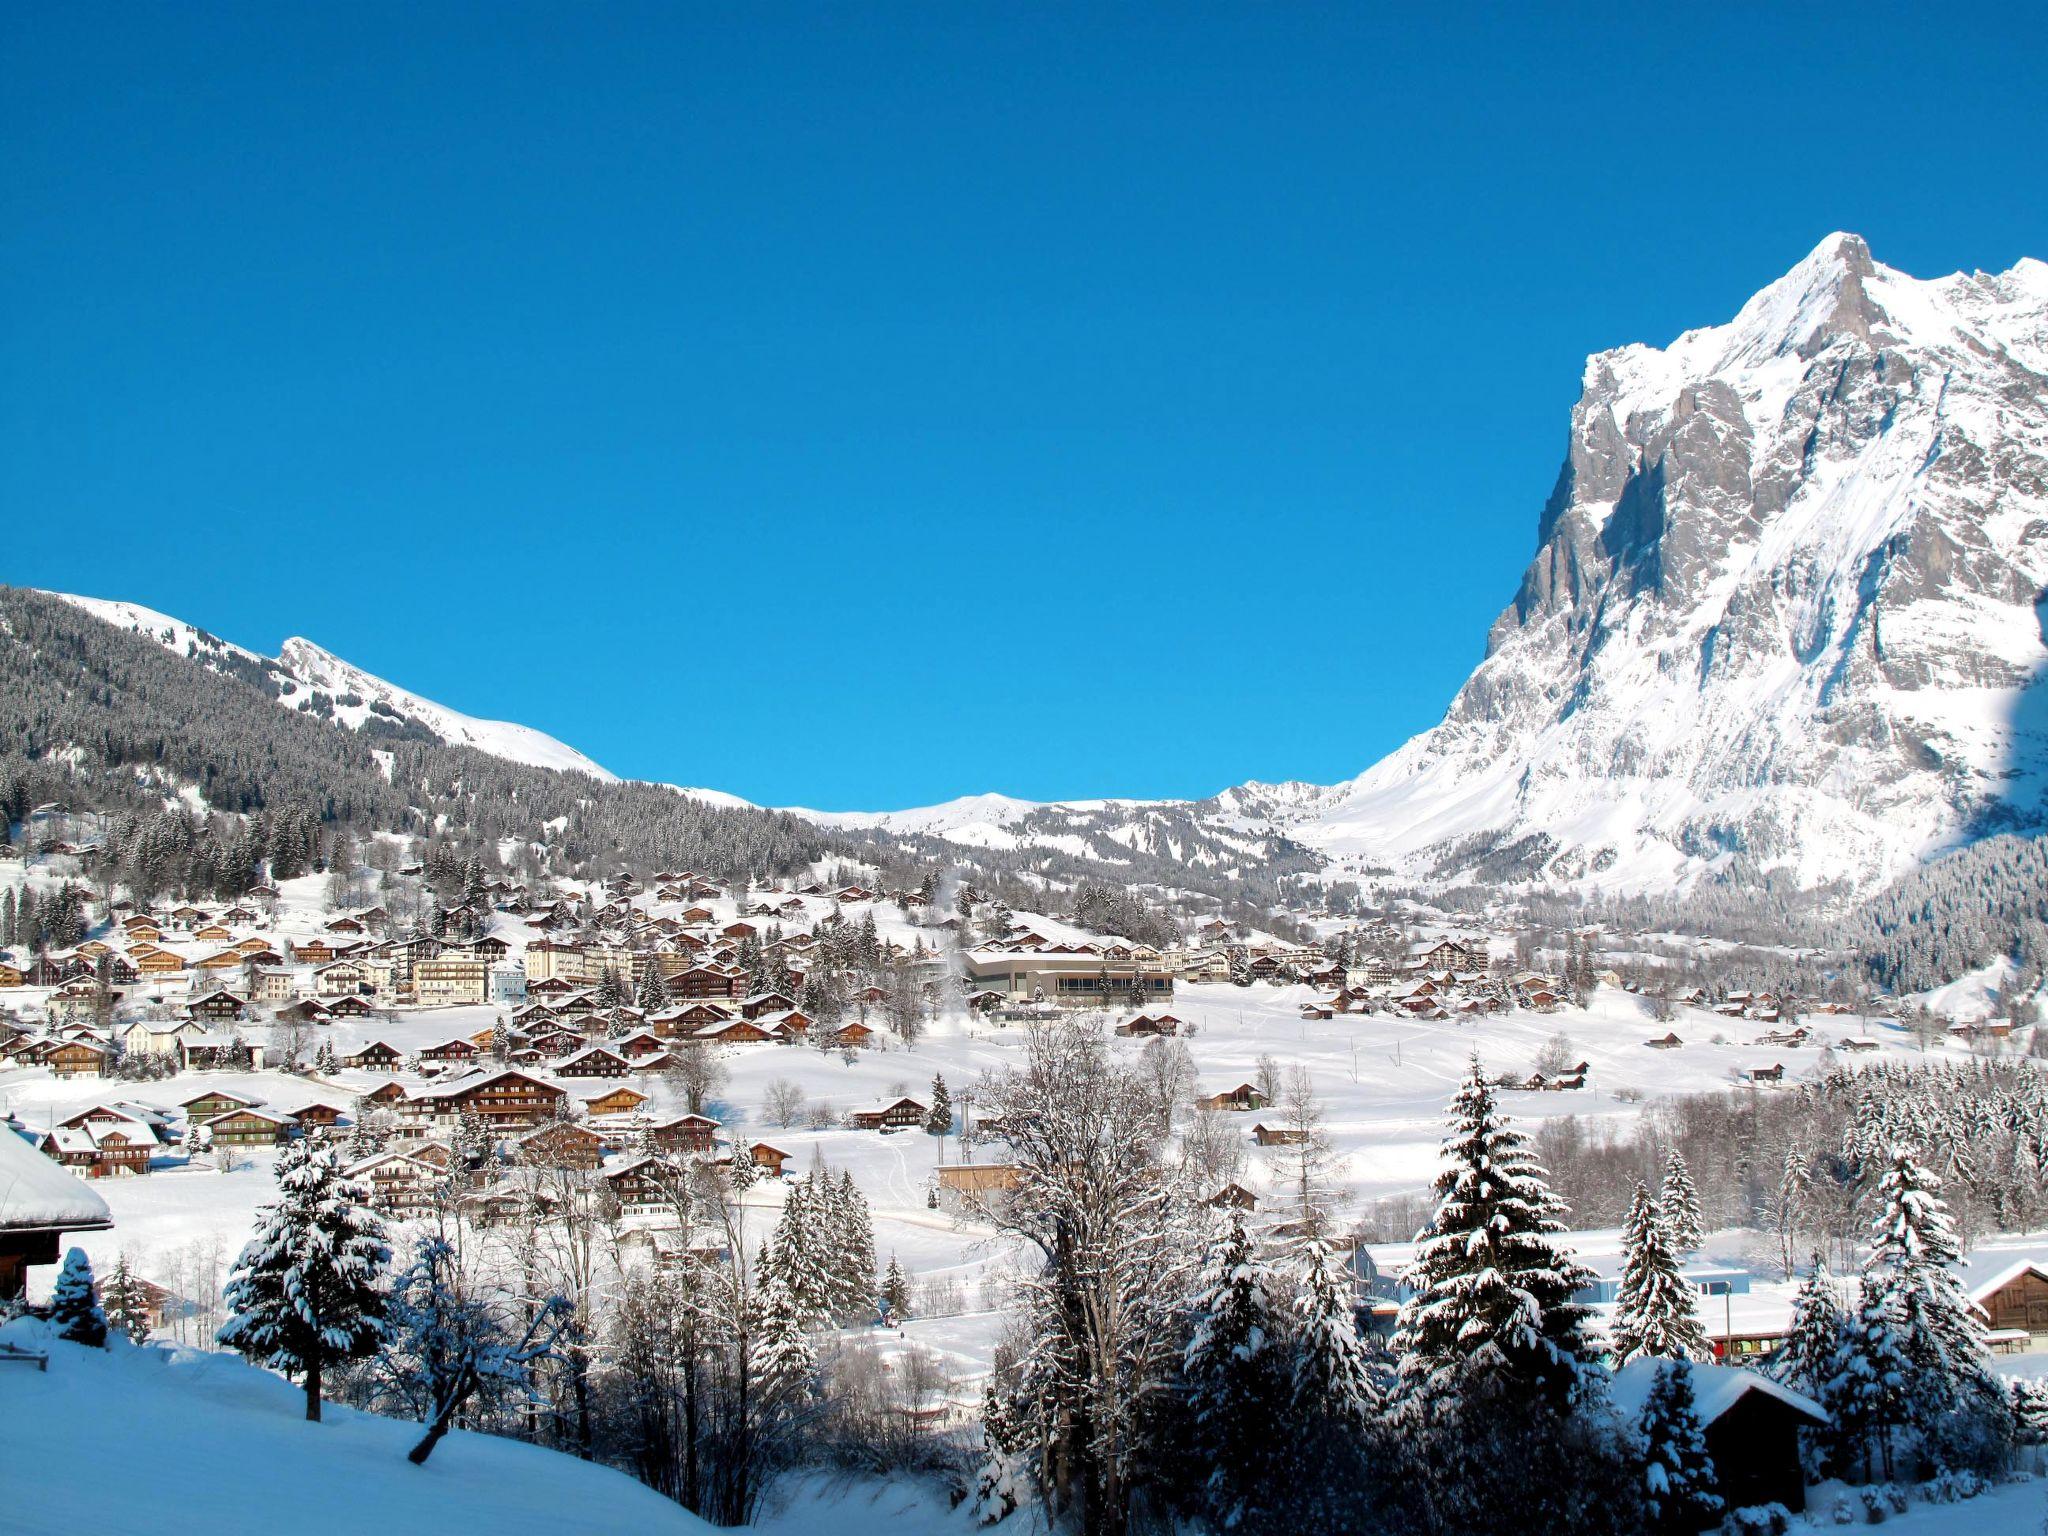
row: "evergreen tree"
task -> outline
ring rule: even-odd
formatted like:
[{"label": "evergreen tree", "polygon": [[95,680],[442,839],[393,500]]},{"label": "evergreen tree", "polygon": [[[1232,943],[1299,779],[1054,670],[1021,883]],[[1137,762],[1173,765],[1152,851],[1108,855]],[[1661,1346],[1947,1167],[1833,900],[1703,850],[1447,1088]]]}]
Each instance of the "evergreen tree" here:
[{"label": "evergreen tree", "polygon": [[95,1282],[90,1263],[82,1249],[73,1246],[67,1253],[53,1292],[48,1314],[58,1338],[97,1348],[105,1347],[108,1333],[108,1322],[95,1292]]},{"label": "evergreen tree", "polygon": [[834,1297],[831,1275],[824,1261],[819,1227],[823,1215],[814,1210],[815,1180],[791,1184],[764,1269],[783,1284],[806,1330],[825,1327],[833,1317]]},{"label": "evergreen tree", "polygon": [[1646,1524],[1651,1536],[1693,1536],[1712,1523],[1724,1504],[1714,1489],[1715,1473],[1695,1404],[1691,1362],[1679,1359],[1656,1366],[1656,1375],[1638,1423],[1645,1456],[1644,1487]]},{"label": "evergreen tree", "polygon": [[1014,1422],[1006,1401],[993,1379],[984,1388],[982,1423],[983,1449],[972,1501],[974,1517],[983,1525],[999,1523],[1018,1507],[1029,1487],[1025,1453],[1026,1436]]},{"label": "evergreen tree", "polygon": [[1868,1272],[1881,1278],[1899,1345],[1912,1369],[1909,1385],[1910,1418],[1923,1433],[1949,1440],[1947,1418],[1958,1413],[1999,1418],[2005,1408],[2005,1395],[1992,1370],[1982,1321],[1955,1272],[1962,1250],[1936,1178],[1920,1162],[1912,1147],[1894,1147],[1878,1188],[1879,1211],[1874,1221]]},{"label": "evergreen tree", "polygon": [[102,1289],[105,1312],[108,1324],[138,1344],[146,1341],[151,1330],[148,1300],[140,1280],[135,1276],[124,1251],[118,1256],[116,1265]]},{"label": "evergreen tree", "polygon": [[1770,1361],[1770,1372],[1775,1379],[1813,1399],[1829,1412],[1832,1423],[1827,1431],[1802,1431],[1803,1462],[1814,1479],[1827,1474],[1836,1458],[1822,1452],[1841,1443],[1836,1426],[1844,1417],[1835,1399],[1846,1324],[1832,1278],[1819,1254],[1815,1253],[1812,1272],[1799,1289],[1786,1342]]},{"label": "evergreen tree", "polygon": [[1224,1233],[1203,1264],[1188,1305],[1194,1326],[1183,1355],[1181,1370],[1193,1423],[1195,1465],[1207,1472],[1204,1499],[1219,1524],[1227,1529],[1244,1523],[1274,1492],[1272,1482],[1285,1436],[1285,1408],[1292,1391],[1263,1265],[1254,1250],[1241,1207],[1229,1208]]},{"label": "evergreen tree", "polygon": [[876,1259],[871,1217],[867,1203],[848,1170],[843,1171],[831,1201],[837,1238],[835,1274],[839,1301],[838,1316],[848,1320],[868,1320],[874,1316]]},{"label": "evergreen tree", "polygon": [[891,1320],[899,1322],[908,1317],[910,1300],[907,1280],[896,1256],[892,1254],[887,1267],[881,1290],[881,1298],[887,1305]]},{"label": "evergreen tree", "polygon": [[1372,1420],[1378,1408],[1378,1391],[1372,1379],[1352,1307],[1350,1278],[1342,1261],[1326,1241],[1316,1236],[1304,1245],[1300,1254],[1301,1276],[1292,1316],[1293,1367],[1291,1384],[1293,1411],[1298,1419],[1322,1414],[1354,1431],[1362,1431]]},{"label": "evergreen tree", "polygon": [[1450,1109],[1450,1131],[1441,1148],[1447,1166],[1434,1183],[1439,1204],[1407,1274],[1415,1292],[1402,1307],[1394,1345],[1404,1398],[1468,1384],[1487,1377],[1514,1396],[1562,1405],[1588,1385],[1583,1367],[1593,1358],[1586,1307],[1571,1298],[1593,1278],[1560,1244],[1562,1205],[1529,1153],[1526,1140],[1500,1113],[1477,1056]]},{"label": "evergreen tree", "polygon": [[640,981],[636,995],[636,1006],[642,1011],[650,1014],[668,1009],[671,1001],[671,994],[667,978],[657,958],[651,957]]},{"label": "evergreen tree", "polygon": [[806,1335],[806,1316],[780,1277],[770,1274],[755,1295],[756,1325],[750,1341],[756,1377],[772,1395],[809,1392],[816,1370],[816,1355]]},{"label": "evergreen tree", "polygon": [[1660,1205],[1671,1252],[1681,1257],[1698,1249],[1704,1237],[1698,1193],[1681,1153],[1675,1148],[1669,1153],[1661,1193]]},{"label": "evergreen tree", "polygon": [[1846,1448],[1854,1448],[1867,1470],[1875,1463],[1886,1480],[1894,1473],[1893,1432],[1906,1421],[1908,1384],[1913,1370],[1898,1340],[1885,1287],[1876,1277],[1866,1273],[1861,1284],[1856,1316],[1844,1329],[1828,1391],[1822,1402],[1834,1416],[1834,1427]]},{"label": "evergreen tree", "polygon": [[1610,1337],[1618,1364],[1644,1356],[1671,1359],[1710,1360],[1712,1352],[1697,1316],[1693,1291],[1683,1278],[1670,1245],[1669,1230],[1657,1201],[1639,1181],[1623,1231],[1624,1264]]},{"label": "evergreen tree", "polygon": [[935,1075],[931,1092],[932,1102],[926,1118],[925,1128],[928,1133],[936,1137],[943,1137],[952,1130],[953,1114],[951,1097],[943,1075]]},{"label": "evergreen tree", "polygon": [[225,1292],[231,1316],[218,1332],[218,1341],[264,1366],[304,1376],[308,1420],[320,1419],[322,1374],[326,1367],[373,1354],[386,1335],[383,1278],[391,1259],[379,1219],[366,1208],[367,1191],[344,1175],[332,1144],[307,1138],[286,1143],[275,1168],[278,1198],[260,1210],[257,1231],[238,1257]]}]

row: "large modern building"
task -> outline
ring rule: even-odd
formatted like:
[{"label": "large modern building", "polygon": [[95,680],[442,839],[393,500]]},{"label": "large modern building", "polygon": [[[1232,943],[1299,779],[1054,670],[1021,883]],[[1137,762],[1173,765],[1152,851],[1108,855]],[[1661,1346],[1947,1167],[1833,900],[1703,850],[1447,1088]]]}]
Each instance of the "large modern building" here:
[{"label": "large modern building", "polygon": [[1156,958],[1114,958],[1083,952],[1021,950],[972,952],[965,958],[970,989],[995,991],[1018,1002],[1041,1000],[1071,1007],[1144,1008],[1172,997],[1174,973]]}]

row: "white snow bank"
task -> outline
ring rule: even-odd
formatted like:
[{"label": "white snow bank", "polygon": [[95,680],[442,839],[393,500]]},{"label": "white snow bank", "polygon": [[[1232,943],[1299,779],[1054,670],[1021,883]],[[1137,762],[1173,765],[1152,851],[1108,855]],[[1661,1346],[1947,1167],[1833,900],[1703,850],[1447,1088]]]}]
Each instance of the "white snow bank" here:
[{"label": "white snow bank", "polygon": [[322,1424],[304,1422],[302,1393],[284,1380],[232,1356],[161,1347],[135,1348],[120,1340],[104,1352],[51,1340],[46,1325],[24,1320],[0,1328],[0,1340],[50,1351],[48,1372],[9,1366],[0,1375],[0,1434],[9,1468],[0,1522],[14,1536],[76,1536],[80,1531],[142,1529],[160,1525],[167,1511],[204,1511],[204,1525],[221,1536],[274,1531],[314,1520],[325,1529],[371,1532],[487,1531],[496,1536],[664,1536],[698,1536],[712,1527],[617,1471],[521,1442],[458,1431],[447,1437],[424,1468],[405,1461],[420,1427],[331,1405]]}]

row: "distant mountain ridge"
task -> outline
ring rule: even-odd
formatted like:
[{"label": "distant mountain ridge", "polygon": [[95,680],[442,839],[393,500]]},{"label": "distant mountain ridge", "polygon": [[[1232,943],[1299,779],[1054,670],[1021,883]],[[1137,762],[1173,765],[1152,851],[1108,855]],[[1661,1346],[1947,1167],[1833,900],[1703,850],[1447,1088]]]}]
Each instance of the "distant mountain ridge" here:
[{"label": "distant mountain ridge", "polygon": [[295,636],[284,641],[277,658],[269,658],[221,639],[186,622],[136,604],[53,592],[54,596],[114,626],[142,635],[202,665],[266,677],[281,706],[312,712],[326,711],[336,723],[357,730],[376,717],[397,726],[410,722],[449,744],[468,746],[506,760],[532,766],[585,773],[606,783],[618,778],[579,751],[536,729],[514,723],[479,719],[440,705],[364,671],[312,642]]},{"label": "distant mountain ridge", "polygon": [[[1872,888],[1933,854],[1987,833],[2048,827],[2048,264],[2023,259],[2007,272],[1918,280],[1876,262],[1860,237],[1835,233],[1722,325],[1689,331],[1664,348],[1632,343],[1588,358],[1561,474],[1538,520],[1538,550],[1443,720],[1349,782],[1245,782],[1204,800],[1032,802],[990,793],[898,812],[790,812],[820,827],[1008,853],[1037,850],[1106,863],[1176,861],[1207,870],[1398,877],[1423,883],[1536,882],[1659,894],[1711,879]],[[64,599],[210,667],[262,674],[280,702],[357,729],[413,729],[517,762],[614,778],[579,751],[529,727],[475,719],[414,695],[297,638],[267,659],[125,602]],[[720,790],[680,789],[708,805],[748,806]]]},{"label": "distant mountain ridge", "polygon": [[1335,873],[1387,873],[1427,882],[1536,881],[1656,894],[1715,878],[1871,888],[1937,852],[1986,833],[2048,826],[2048,642],[2048,265],[2025,259],[2006,272],[1920,281],[1876,262],[1860,237],[1835,233],[1724,325],[1687,332],[1666,348],[1629,345],[1588,358],[1562,473],[1538,521],[1538,551],[1443,720],[1350,782],[1242,784],[1189,808],[1204,825],[1272,834],[1322,853]]}]

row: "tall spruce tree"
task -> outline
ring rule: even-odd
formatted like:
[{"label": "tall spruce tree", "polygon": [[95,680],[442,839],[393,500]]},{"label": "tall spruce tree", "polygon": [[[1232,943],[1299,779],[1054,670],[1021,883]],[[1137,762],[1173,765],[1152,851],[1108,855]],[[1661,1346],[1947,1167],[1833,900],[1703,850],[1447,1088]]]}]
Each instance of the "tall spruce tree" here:
[{"label": "tall spruce tree", "polygon": [[1638,1181],[1623,1232],[1624,1262],[1611,1334],[1616,1361],[1623,1364],[1640,1357],[1692,1360],[1710,1360],[1711,1350],[1696,1311],[1693,1290],[1682,1277],[1659,1201]]},{"label": "tall spruce tree", "polygon": [[1874,1467],[1885,1480],[1894,1476],[1894,1432],[1906,1422],[1912,1368],[1898,1339],[1887,1289],[1879,1277],[1866,1273],[1861,1283],[1856,1314],[1844,1328],[1829,1391],[1823,1401],[1834,1416],[1834,1426],[1849,1453],[1857,1456],[1867,1471]]},{"label": "tall spruce tree", "polygon": [[1638,1424],[1644,1448],[1644,1502],[1646,1527],[1652,1536],[1692,1536],[1711,1524],[1723,1508],[1723,1500],[1715,1490],[1716,1475],[1697,1410],[1690,1362],[1681,1358],[1659,1365]]},{"label": "tall spruce tree", "polygon": [[1298,1419],[1322,1414],[1353,1431],[1363,1430],[1376,1414],[1379,1398],[1353,1312],[1350,1276],[1332,1247],[1321,1238],[1310,1238],[1299,1253],[1300,1276],[1291,1319],[1293,1412]]},{"label": "tall spruce tree", "polygon": [[1681,1153],[1675,1147],[1668,1156],[1659,1200],[1670,1248],[1674,1255],[1681,1257],[1697,1250],[1704,1238],[1698,1192]]},{"label": "tall spruce tree", "polygon": [[[1921,1162],[1913,1147],[1893,1147],[1880,1181],[1867,1270],[1882,1283],[1899,1346],[1911,1367],[1907,1399],[1910,1418],[1923,1435],[1945,1439],[1954,1415],[1996,1419],[2006,1410],[2006,1396],[1991,1367],[1984,1325],[1956,1274],[1962,1247],[1940,1192],[1941,1183]],[[2002,1425],[1987,1426],[1993,1435],[2002,1434]]]},{"label": "tall spruce tree", "polygon": [[1827,1411],[1831,1421],[1829,1429],[1801,1431],[1802,1457],[1810,1476],[1818,1479],[1834,1468],[1842,1438],[1838,1426],[1850,1417],[1837,1400],[1846,1324],[1833,1278],[1819,1253],[1814,1254],[1813,1269],[1796,1295],[1792,1319],[1784,1345],[1770,1360],[1770,1372],[1775,1379],[1809,1397]]},{"label": "tall spruce tree", "polygon": [[1593,1278],[1562,1246],[1562,1205],[1529,1152],[1526,1138],[1501,1115],[1477,1056],[1452,1103],[1442,1154],[1446,1167],[1434,1184],[1439,1203],[1407,1274],[1414,1293],[1401,1309],[1393,1347],[1400,1362],[1398,1388],[1404,1400],[1484,1381],[1513,1395],[1561,1406],[1584,1389],[1594,1348],[1588,1334],[1589,1309],[1571,1298]]},{"label": "tall spruce tree", "polygon": [[1225,1229],[1199,1272],[1188,1306],[1194,1324],[1182,1359],[1182,1375],[1193,1423],[1196,1466],[1206,1472],[1203,1499],[1214,1518],[1225,1530],[1244,1524],[1273,1493],[1272,1481],[1284,1441],[1285,1412],[1292,1388],[1281,1347],[1281,1332],[1271,1300],[1265,1268],[1256,1252],[1241,1209],[1233,1205],[1227,1213]]},{"label": "tall spruce tree", "polygon": [[386,1334],[383,1278],[392,1260],[380,1220],[366,1207],[367,1190],[343,1174],[336,1148],[328,1142],[307,1138],[287,1143],[274,1169],[279,1197],[260,1211],[257,1231],[238,1257],[225,1290],[230,1319],[218,1330],[217,1341],[256,1362],[304,1378],[307,1420],[319,1421],[324,1368],[373,1354]]},{"label": "tall spruce tree", "polygon": [[953,1112],[951,1096],[943,1075],[935,1075],[931,1092],[932,1102],[926,1118],[925,1130],[933,1136],[942,1137],[950,1133],[953,1120]]},{"label": "tall spruce tree", "polygon": [[118,1257],[116,1265],[101,1288],[105,1313],[110,1326],[138,1344],[146,1341],[151,1330],[150,1311],[147,1295],[140,1279],[135,1275],[124,1250]]}]

